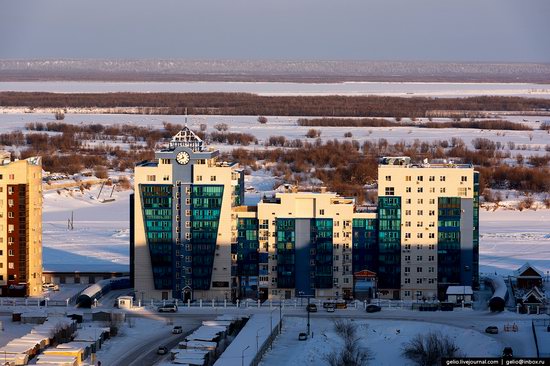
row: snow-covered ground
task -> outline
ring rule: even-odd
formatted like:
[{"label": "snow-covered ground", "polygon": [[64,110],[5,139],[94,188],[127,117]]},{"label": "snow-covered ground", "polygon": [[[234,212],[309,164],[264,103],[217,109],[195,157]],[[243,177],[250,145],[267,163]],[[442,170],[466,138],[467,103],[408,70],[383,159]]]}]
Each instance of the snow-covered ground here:
[{"label": "snow-covered ground", "polygon": [[480,273],[495,273],[510,274],[511,270],[517,269],[527,261],[545,273],[550,272],[550,210],[546,209],[535,211],[531,210],[517,211],[507,210],[487,211],[480,209]]},{"label": "snow-covered ground", "polygon": [[[130,191],[113,192],[114,202],[101,203],[97,198],[100,188],[97,184],[91,190],[87,190],[82,193],[78,191],[56,190],[46,191],[44,195],[43,220],[43,258],[45,270],[68,271],[129,271],[129,197]],[[106,186],[100,198],[106,198],[111,193],[111,188]],[[68,221],[72,216],[74,220],[74,230],[68,230]]]},{"label": "snow-covered ground", "polygon": [[[438,331],[450,337],[460,349],[461,354],[470,357],[497,357],[502,352],[503,344],[496,339],[481,333],[479,331],[432,323],[407,321],[373,320],[352,320],[357,326],[357,330],[360,345],[368,348],[372,353],[372,358],[369,364],[382,366],[405,365],[414,364],[401,356],[401,348],[417,334],[432,331]],[[326,355],[339,351],[343,345],[343,340],[335,333],[333,321],[329,319],[314,319],[311,323],[314,336],[305,341],[298,341],[298,334],[306,330],[306,318],[285,317],[284,321],[283,332],[274,342],[273,349],[264,356],[260,365],[264,366],[281,365],[329,365],[325,359]]]}]

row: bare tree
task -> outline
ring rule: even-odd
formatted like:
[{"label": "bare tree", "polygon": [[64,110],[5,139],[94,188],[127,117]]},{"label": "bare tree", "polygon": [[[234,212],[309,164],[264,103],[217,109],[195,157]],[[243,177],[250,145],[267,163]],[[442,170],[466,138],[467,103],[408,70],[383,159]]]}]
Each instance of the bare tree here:
[{"label": "bare tree", "polygon": [[432,366],[439,365],[441,359],[446,358],[459,357],[459,349],[448,335],[444,335],[440,332],[436,331],[425,334],[418,334],[402,348],[402,355],[412,361],[417,365],[422,366]]},{"label": "bare tree", "polygon": [[341,320],[336,320],[334,323],[335,332],[344,340],[344,345],[342,349],[336,352],[332,352],[324,356],[324,359],[332,366],[362,366],[367,365],[368,361],[371,357],[371,353],[370,350],[360,345],[358,336],[357,335],[357,325],[349,321]]}]

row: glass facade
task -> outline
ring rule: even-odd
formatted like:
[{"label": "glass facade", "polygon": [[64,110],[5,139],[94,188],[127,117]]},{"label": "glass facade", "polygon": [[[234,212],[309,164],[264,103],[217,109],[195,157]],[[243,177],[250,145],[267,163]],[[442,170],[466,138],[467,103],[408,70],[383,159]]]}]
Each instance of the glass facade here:
[{"label": "glass facade", "polygon": [[460,228],[461,212],[461,199],[458,197],[439,197],[438,202],[438,283],[446,286],[450,284],[456,285],[460,284],[461,262]]},{"label": "glass facade", "polygon": [[294,288],[295,286],[295,219],[276,219],[276,227],[277,267],[277,288]]},{"label": "glass facade", "polygon": [[192,261],[193,265],[192,272],[192,288],[195,290],[209,290],[210,288],[214,258],[215,254],[219,223],[224,187],[223,185],[193,185],[191,188],[191,226],[190,230],[192,250]]},{"label": "glass facade", "polygon": [[362,270],[369,270],[377,273],[378,271],[377,265],[378,251],[378,244],[377,219],[353,219],[352,227],[353,233],[352,271],[355,273]]},{"label": "glass facade", "polygon": [[332,288],[333,282],[332,270],[333,268],[333,219],[311,219],[311,235],[310,258],[313,260],[309,262],[314,264],[311,268],[311,275],[315,288],[322,289]]},{"label": "glass facade", "polygon": [[378,244],[378,287],[382,289],[399,289],[401,280],[400,277],[401,267],[401,197],[389,196],[380,196],[378,204],[378,215],[379,219]]},{"label": "glass facade", "polygon": [[145,233],[150,255],[155,289],[160,290],[172,290],[172,284],[174,248],[172,237],[172,185],[149,185],[141,184],[140,191],[144,222]]}]

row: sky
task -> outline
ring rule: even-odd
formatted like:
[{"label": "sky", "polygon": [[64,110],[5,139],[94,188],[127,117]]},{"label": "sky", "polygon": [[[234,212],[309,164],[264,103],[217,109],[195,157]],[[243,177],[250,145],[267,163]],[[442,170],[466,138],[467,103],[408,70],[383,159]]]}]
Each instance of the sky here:
[{"label": "sky", "polygon": [[85,59],[180,59],[203,60],[213,59],[294,60],[373,60],[479,62],[537,62],[550,63],[550,0],[264,0],[49,0],[0,0],[0,59],[58,59],[62,58]]}]

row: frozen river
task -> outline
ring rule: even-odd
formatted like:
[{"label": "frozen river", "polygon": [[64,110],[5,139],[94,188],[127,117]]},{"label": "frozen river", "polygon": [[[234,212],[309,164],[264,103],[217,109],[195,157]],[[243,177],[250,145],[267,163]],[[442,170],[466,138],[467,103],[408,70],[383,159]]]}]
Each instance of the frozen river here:
[{"label": "frozen river", "polygon": [[14,91],[27,92],[34,91],[68,93],[140,92],[231,92],[254,93],[267,96],[288,95],[345,95],[349,96],[358,95],[404,96],[447,97],[467,97],[485,95],[534,97],[539,98],[550,98],[550,84],[508,83],[465,83],[387,82],[355,82],[333,83],[249,82],[112,82],[50,81],[36,82],[0,82],[0,91]]}]

